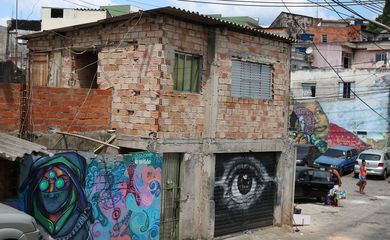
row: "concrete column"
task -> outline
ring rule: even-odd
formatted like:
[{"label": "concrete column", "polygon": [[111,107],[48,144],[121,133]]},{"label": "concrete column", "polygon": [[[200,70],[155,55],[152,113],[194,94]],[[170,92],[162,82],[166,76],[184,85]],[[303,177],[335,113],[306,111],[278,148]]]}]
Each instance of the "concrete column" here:
[{"label": "concrete column", "polygon": [[218,35],[219,29],[215,29],[215,31],[209,31],[208,41],[207,48],[208,46],[207,53],[208,53],[207,58],[207,63],[210,67],[209,71],[209,77],[205,86],[206,109],[205,110],[205,138],[215,139],[217,122],[218,104],[218,81],[219,77],[218,68],[218,57],[217,53],[218,45]]}]

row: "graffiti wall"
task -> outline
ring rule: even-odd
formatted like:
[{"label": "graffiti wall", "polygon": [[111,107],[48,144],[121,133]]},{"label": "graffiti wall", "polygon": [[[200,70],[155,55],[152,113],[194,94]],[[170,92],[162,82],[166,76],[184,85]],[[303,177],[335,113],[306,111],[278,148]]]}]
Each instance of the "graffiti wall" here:
[{"label": "graffiti wall", "polygon": [[[355,80],[355,91],[360,98],[354,97],[350,99],[341,99],[336,96],[332,98],[319,96],[316,101],[295,103],[290,119],[290,128],[295,130],[295,138],[297,143],[310,143],[316,145],[322,153],[330,146],[339,145],[355,146],[360,149],[369,148],[380,148],[389,147],[389,141],[388,137],[390,130],[389,124],[384,118],[389,118],[390,104],[389,88],[390,86],[390,75],[386,74],[379,77],[375,74],[370,74],[368,79],[365,73],[365,78],[356,74],[351,79]],[[316,77],[310,76],[314,79]]]},{"label": "graffiti wall", "polygon": [[269,225],[273,225],[273,216],[276,193],[275,175],[276,171],[276,161],[273,153],[237,153],[233,154],[218,154],[216,157],[215,182],[214,190],[215,212],[215,231],[214,236],[220,236],[226,234]]},{"label": "graffiti wall", "polygon": [[113,157],[96,156],[72,152],[56,153],[53,157],[43,157],[36,160],[30,165],[25,178],[21,186],[20,207],[35,218],[41,227],[44,239],[75,239],[79,240],[92,239],[159,239],[160,215],[160,200],[162,159],[159,155],[149,152]]},{"label": "graffiti wall", "polygon": [[297,143],[302,144],[310,143],[315,145],[321,152],[325,152],[328,147],[338,145],[354,146],[360,149],[364,149],[367,145],[355,135],[347,130],[334,123],[330,122],[320,103],[316,101],[314,102],[308,102],[294,105],[294,108],[291,119],[291,123],[296,132],[295,139]]}]

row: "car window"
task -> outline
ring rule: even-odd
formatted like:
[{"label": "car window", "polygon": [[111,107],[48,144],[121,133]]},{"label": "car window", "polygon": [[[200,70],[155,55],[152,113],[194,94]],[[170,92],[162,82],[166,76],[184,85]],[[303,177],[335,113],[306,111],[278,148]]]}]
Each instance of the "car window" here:
[{"label": "car window", "polygon": [[302,147],[298,147],[297,150],[297,159],[301,159],[301,160],[305,158],[308,154],[309,150],[309,148]]},{"label": "car window", "polygon": [[353,156],[357,156],[358,155],[358,151],[356,149],[352,149],[352,154]]},{"label": "car window", "polygon": [[377,154],[361,153],[363,154],[360,154],[359,158],[363,160],[374,161],[379,161],[381,157],[381,155]]},{"label": "car window", "polygon": [[313,170],[308,170],[301,172],[300,179],[306,181],[310,181],[312,176],[313,176]]},{"label": "car window", "polygon": [[347,155],[346,153],[347,157],[351,157],[352,156],[352,152],[351,151],[347,151]]},{"label": "car window", "polygon": [[342,157],[346,155],[346,151],[345,153],[344,151],[330,148],[329,149],[328,148],[324,154],[323,154],[324,156],[335,157]]},{"label": "car window", "polygon": [[313,178],[312,176],[312,181],[318,181],[325,182],[330,181],[331,177],[330,173],[325,171],[314,171]]}]

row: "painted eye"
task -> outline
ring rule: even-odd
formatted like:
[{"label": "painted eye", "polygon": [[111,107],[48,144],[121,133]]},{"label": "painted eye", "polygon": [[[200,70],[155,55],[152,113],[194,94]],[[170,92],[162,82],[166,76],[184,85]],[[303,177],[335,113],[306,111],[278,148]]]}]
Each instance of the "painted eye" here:
[{"label": "painted eye", "polygon": [[58,178],[55,184],[56,186],[56,188],[60,189],[64,187],[65,183],[63,178]]},{"label": "painted eye", "polygon": [[45,179],[41,180],[41,181],[39,185],[40,190],[43,191],[47,190],[49,186],[49,182]]},{"label": "painted eye", "polygon": [[49,175],[49,178],[53,179],[54,177],[55,179],[56,175],[54,171],[50,171],[48,175]]}]

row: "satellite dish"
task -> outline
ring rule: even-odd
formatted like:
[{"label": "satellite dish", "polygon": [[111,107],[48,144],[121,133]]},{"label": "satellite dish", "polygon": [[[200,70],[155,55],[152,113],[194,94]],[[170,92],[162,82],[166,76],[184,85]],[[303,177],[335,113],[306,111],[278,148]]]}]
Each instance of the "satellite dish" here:
[{"label": "satellite dish", "polygon": [[313,52],[313,48],[312,47],[308,47],[305,51],[305,53],[309,55],[310,54]]}]

